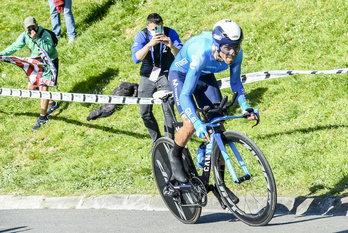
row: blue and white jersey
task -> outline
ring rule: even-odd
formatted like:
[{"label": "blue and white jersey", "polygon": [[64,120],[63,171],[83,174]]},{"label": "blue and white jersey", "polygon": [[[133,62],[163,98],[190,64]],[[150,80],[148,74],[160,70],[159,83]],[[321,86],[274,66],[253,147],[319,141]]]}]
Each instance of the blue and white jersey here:
[{"label": "blue and white jersey", "polygon": [[243,49],[238,53],[232,65],[229,65],[224,62],[220,62],[215,59],[212,48],[213,43],[212,32],[204,31],[200,35],[193,37],[186,42],[176,57],[170,68],[170,71],[178,71],[186,74],[184,84],[179,97],[181,107],[184,112],[189,112],[195,114],[187,117],[194,123],[191,119],[198,119],[198,117],[195,113],[195,106],[192,101],[192,97],[200,77],[205,75],[222,72],[230,68],[230,84],[233,92],[238,91],[238,102],[243,110],[249,108],[246,101],[244,89],[240,78],[241,72],[241,65],[243,58]]}]

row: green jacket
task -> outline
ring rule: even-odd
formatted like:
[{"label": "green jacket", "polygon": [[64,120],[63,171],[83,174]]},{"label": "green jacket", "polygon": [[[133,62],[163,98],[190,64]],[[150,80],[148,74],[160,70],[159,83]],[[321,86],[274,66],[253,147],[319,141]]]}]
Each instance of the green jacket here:
[{"label": "green jacket", "polygon": [[37,31],[38,36],[36,38],[32,39],[27,32],[28,31],[24,31],[17,39],[14,43],[4,50],[5,51],[0,52],[0,55],[5,56],[9,56],[13,54],[22,48],[27,44],[31,51],[31,56],[36,57],[34,56],[39,56],[39,53],[35,44],[34,45],[34,41],[43,49],[46,51],[52,60],[58,58],[58,53],[51,37],[49,33],[50,32],[44,31],[41,37],[39,39],[39,36],[42,30],[44,30],[42,26],[39,25],[38,28],[38,33]]}]

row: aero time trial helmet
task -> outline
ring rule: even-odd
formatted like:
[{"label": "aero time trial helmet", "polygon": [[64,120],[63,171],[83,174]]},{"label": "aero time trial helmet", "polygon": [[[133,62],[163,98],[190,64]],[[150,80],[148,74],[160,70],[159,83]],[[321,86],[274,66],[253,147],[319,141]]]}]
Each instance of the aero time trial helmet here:
[{"label": "aero time trial helmet", "polygon": [[[220,51],[221,45],[226,44],[232,47],[236,54],[240,53],[241,48],[241,44],[243,40],[243,34],[242,30],[237,23],[231,20],[226,19],[218,21],[214,26],[213,29],[213,40],[214,44],[216,47],[218,52]],[[225,53],[223,50],[221,51]]]}]

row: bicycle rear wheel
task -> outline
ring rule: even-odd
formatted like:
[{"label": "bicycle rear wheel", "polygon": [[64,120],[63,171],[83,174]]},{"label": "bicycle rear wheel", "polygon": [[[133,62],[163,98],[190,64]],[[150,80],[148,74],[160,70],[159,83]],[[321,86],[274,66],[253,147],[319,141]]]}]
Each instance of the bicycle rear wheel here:
[{"label": "bicycle rear wheel", "polygon": [[[159,192],[163,200],[168,208],[175,217],[182,222],[191,224],[196,222],[200,217],[202,208],[196,205],[190,206],[184,206],[173,197],[164,194],[169,179],[171,174],[171,168],[170,163],[168,157],[168,151],[174,147],[174,142],[171,138],[162,137],[157,140],[154,145],[152,151],[152,160],[153,172]],[[184,149],[183,153],[184,163],[185,169],[188,171],[194,167],[192,159],[189,154],[188,150]],[[188,203],[192,203],[192,197],[190,191],[180,191],[180,199],[187,204]]]},{"label": "bicycle rear wheel", "polygon": [[[260,226],[265,225],[271,220],[274,215],[277,201],[276,186],[273,174],[267,160],[262,152],[252,140],[243,134],[235,131],[223,132],[222,139],[228,155],[234,169],[238,177],[243,177],[245,174],[235,155],[231,148],[235,146],[251,175],[251,178],[239,183],[234,182],[228,168],[220,165],[225,163],[224,159],[221,154],[219,146],[215,143],[213,150],[213,169],[215,182],[218,190],[224,203],[232,212],[236,217],[245,223],[252,226]],[[234,195],[238,197],[239,201],[233,203]]]}]

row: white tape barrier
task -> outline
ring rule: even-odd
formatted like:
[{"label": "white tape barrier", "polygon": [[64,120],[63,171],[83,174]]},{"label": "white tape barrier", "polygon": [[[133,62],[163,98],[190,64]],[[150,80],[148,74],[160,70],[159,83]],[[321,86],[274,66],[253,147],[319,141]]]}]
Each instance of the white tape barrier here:
[{"label": "white tape barrier", "polygon": [[128,97],[108,95],[85,94],[71,93],[66,93],[43,91],[37,91],[14,89],[0,88],[0,95],[6,96],[21,97],[35,98],[44,99],[50,99],[60,101],[80,102],[87,103],[101,103],[106,104],[104,103],[113,104],[159,104],[162,102],[160,99],[148,98]]},{"label": "white tape barrier", "polygon": [[[87,103],[96,103],[123,104],[160,104],[163,102],[159,99],[162,96],[153,96],[156,98],[151,98],[129,97],[106,95],[86,94],[72,93],[50,92],[35,91],[16,89],[0,88],[0,95],[7,96],[22,97],[33,98],[46,99],[50,99],[60,101],[80,102]],[[301,74],[335,74],[348,73],[348,68],[344,68],[342,69],[330,70],[308,71],[280,71],[282,70],[274,71],[270,71],[250,73],[241,75],[241,79],[243,83],[249,83],[282,77]],[[225,78],[218,80],[220,89],[230,88],[230,77]]]},{"label": "white tape barrier", "polygon": [[[329,70],[307,71],[294,70],[288,71],[284,71],[280,70],[272,71],[257,72],[253,73],[243,74],[241,76],[242,83],[250,83],[260,81],[288,76],[294,75],[305,74],[335,74],[348,73],[348,68],[344,68],[342,69]],[[218,80],[220,88],[221,89],[231,88],[230,87],[230,77],[225,78],[221,79]]]}]

